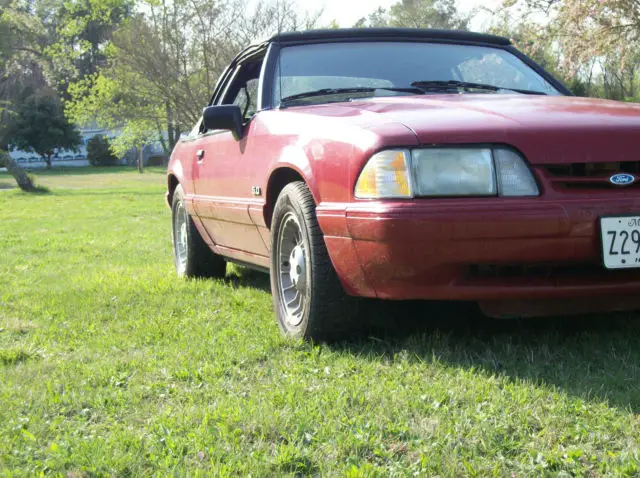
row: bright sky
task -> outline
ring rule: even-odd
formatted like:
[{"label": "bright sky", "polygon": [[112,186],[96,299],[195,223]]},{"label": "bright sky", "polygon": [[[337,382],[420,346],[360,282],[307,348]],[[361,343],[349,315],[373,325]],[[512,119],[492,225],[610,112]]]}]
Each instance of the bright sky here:
[{"label": "bright sky", "polygon": [[[324,7],[324,13],[321,19],[323,23],[328,22],[335,19],[341,27],[350,27],[361,18],[380,7],[387,8],[400,0],[298,0],[297,2],[301,10],[316,11],[320,8]],[[468,12],[477,7],[482,6],[489,8],[498,6],[502,0],[458,0],[458,4],[461,11]],[[473,20],[471,26],[472,30],[477,30],[481,28],[486,19],[486,15],[481,15]]]}]

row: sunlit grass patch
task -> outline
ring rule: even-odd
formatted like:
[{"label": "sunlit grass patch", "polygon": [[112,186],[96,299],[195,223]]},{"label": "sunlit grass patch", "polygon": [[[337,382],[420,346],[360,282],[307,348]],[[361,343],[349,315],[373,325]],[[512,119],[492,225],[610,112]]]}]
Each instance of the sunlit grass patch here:
[{"label": "sunlit grass patch", "polygon": [[637,476],[640,459],[640,321],[636,314],[504,322],[485,321],[458,308],[411,304],[372,303],[365,312],[377,326],[337,344],[315,345],[283,339],[274,320],[267,275],[230,265],[225,280],[178,280],[171,259],[170,213],[163,199],[165,179],[161,169],[139,174],[131,169],[113,168],[54,171],[35,174],[52,193],[32,196],[14,190],[0,192],[0,419],[0,475],[121,476],[283,476]]}]

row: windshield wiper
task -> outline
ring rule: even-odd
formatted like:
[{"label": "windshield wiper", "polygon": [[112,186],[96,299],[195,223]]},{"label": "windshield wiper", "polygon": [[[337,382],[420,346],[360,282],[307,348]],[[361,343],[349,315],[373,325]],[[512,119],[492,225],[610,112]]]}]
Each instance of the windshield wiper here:
[{"label": "windshield wiper", "polygon": [[381,90],[417,94],[424,94],[424,90],[420,87],[407,87],[403,88],[389,87],[353,87],[351,88],[327,88],[304,92],[282,98],[280,103],[284,104],[301,99],[338,94],[361,93],[373,93],[377,90]]},{"label": "windshield wiper", "polygon": [[493,85],[477,83],[452,80],[441,81],[435,80],[431,80],[429,81],[418,81],[411,83],[411,86],[422,89],[426,91],[458,90],[463,89],[479,89],[491,91],[507,90],[523,94],[536,95],[546,95],[546,93],[538,91],[512,88],[501,87]]}]

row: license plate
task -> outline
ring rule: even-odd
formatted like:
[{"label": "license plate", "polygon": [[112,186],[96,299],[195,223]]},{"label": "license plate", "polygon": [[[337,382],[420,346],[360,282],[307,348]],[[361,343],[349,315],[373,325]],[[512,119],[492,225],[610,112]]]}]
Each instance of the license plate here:
[{"label": "license plate", "polygon": [[640,216],[615,216],[613,217],[601,217],[600,220],[604,266],[608,269],[614,269],[635,268],[640,267]]}]

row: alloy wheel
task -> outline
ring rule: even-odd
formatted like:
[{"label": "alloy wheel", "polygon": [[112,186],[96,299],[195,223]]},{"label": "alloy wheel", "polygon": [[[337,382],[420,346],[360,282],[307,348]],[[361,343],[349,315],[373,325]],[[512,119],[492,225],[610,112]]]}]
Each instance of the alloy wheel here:
[{"label": "alloy wheel", "polygon": [[188,257],[188,247],[187,214],[182,202],[179,202],[176,207],[174,219],[174,239],[175,255],[178,269],[182,271],[186,269]]},{"label": "alloy wheel", "polygon": [[280,300],[285,312],[285,319],[289,327],[298,327],[303,319],[305,310],[308,306],[309,271],[308,254],[304,243],[302,229],[295,214],[288,212],[283,218],[279,232],[277,244],[278,244],[278,292],[280,296]]}]

